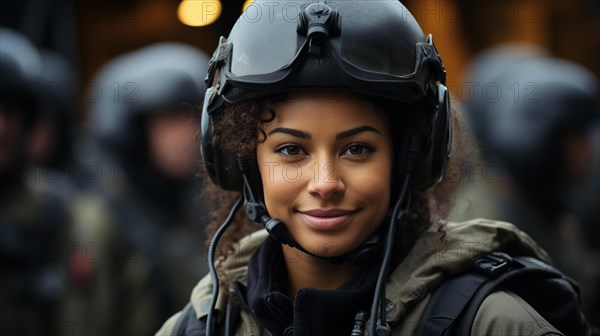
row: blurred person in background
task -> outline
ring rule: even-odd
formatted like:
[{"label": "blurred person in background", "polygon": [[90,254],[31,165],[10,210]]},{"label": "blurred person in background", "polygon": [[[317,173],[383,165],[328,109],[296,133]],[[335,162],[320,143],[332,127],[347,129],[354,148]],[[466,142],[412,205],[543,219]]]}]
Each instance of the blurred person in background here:
[{"label": "blurred person in background", "polygon": [[474,84],[475,90],[465,106],[472,131],[479,144],[484,164],[477,184],[467,184],[463,194],[468,200],[459,204],[453,212],[454,219],[480,217],[493,218],[513,223],[533,237],[549,254],[560,269],[580,283],[584,307],[592,322],[600,322],[597,301],[600,279],[600,263],[597,252],[589,246],[581,223],[572,205],[573,196],[588,186],[600,151],[594,144],[592,131],[600,118],[600,90],[597,80],[592,73],[577,64],[546,56],[545,52],[530,45],[509,44],[494,48],[484,53],[472,63],[469,73],[469,82]]},{"label": "blurred person in background", "polygon": [[40,56],[32,43],[20,33],[0,27],[0,268],[0,335],[59,335],[61,327],[57,315],[66,284],[66,264],[62,258],[69,225],[69,217],[61,200],[55,195],[32,190],[25,185],[24,177],[27,173],[26,148],[37,113],[36,91],[39,77],[42,70]]},{"label": "blurred person in background", "polygon": [[74,191],[77,182],[81,181],[81,165],[74,160],[75,119],[77,112],[78,91],[76,74],[71,64],[61,55],[52,51],[42,50],[40,52],[42,63],[42,70],[37,93],[39,98],[38,117],[32,128],[27,147],[28,162],[34,166],[30,170],[30,174],[26,175],[29,186],[33,188],[53,192],[67,201]]},{"label": "blurred person in background", "polygon": [[71,319],[77,321],[73,330],[76,334],[147,335],[155,331],[163,321],[189,299],[189,291],[207,270],[202,257],[204,235],[201,217],[205,212],[197,197],[199,182],[193,173],[198,157],[196,108],[202,97],[202,83],[208,59],[204,53],[190,46],[176,43],[159,43],[116,57],[99,70],[93,82],[102,94],[91,106],[89,122],[93,145],[82,151],[82,165],[95,164],[101,172],[83,181],[85,193],[73,207],[77,224],[75,234],[80,244],[72,265],[72,275],[78,289],[72,300]]}]

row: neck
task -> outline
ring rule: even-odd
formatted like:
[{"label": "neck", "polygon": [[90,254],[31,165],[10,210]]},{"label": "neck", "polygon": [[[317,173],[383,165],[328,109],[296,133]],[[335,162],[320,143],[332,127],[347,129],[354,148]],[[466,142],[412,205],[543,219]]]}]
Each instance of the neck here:
[{"label": "neck", "polygon": [[352,266],[346,263],[335,265],[326,260],[317,258],[309,255],[287,245],[282,245],[285,261],[289,276],[289,296],[293,302],[299,289],[308,287],[323,290],[335,290],[364,270],[364,265],[356,265]]}]

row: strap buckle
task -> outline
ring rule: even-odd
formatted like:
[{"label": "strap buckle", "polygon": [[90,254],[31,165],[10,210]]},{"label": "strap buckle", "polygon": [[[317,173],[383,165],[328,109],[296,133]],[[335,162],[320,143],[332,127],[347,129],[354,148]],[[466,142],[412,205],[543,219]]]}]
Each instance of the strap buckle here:
[{"label": "strap buckle", "polygon": [[507,254],[502,252],[493,252],[476,261],[473,266],[477,271],[493,278],[503,273],[511,267],[513,263],[513,259]]}]

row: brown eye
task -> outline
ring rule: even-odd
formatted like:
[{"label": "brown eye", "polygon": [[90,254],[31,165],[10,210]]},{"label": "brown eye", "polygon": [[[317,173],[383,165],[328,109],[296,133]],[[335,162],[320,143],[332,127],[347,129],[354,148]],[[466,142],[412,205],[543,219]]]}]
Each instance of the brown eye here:
[{"label": "brown eye", "polygon": [[302,155],[307,154],[299,147],[301,146],[293,145],[283,145],[285,146],[278,147],[275,151],[278,153],[291,156]]},{"label": "brown eye", "polygon": [[359,146],[352,146],[348,149],[350,153],[350,154],[357,155],[359,155],[363,153],[364,148]]},{"label": "brown eye", "polygon": [[343,155],[350,155],[355,156],[369,154],[367,153],[373,152],[374,149],[370,146],[369,146],[362,144],[353,144],[349,146],[348,146],[343,153]]}]

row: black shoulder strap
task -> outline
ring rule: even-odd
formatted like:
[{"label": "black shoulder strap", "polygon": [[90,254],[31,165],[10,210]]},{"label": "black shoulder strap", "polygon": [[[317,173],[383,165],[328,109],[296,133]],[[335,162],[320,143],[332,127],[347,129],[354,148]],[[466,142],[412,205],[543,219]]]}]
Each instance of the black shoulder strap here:
[{"label": "black shoulder strap", "polygon": [[519,256],[512,259],[512,267],[496,278],[489,280],[473,297],[471,303],[467,309],[457,330],[457,335],[468,335],[474,322],[477,311],[487,296],[501,287],[512,291],[523,299],[552,325],[566,335],[589,335],[589,326],[580,308],[579,289],[574,285],[557,269],[535,258]]},{"label": "black shoulder strap", "polygon": [[426,308],[420,322],[418,335],[470,335],[472,326],[480,306],[487,296],[501,287],[513,291],[524,299],[556,328],[569,335],[587,335],[587,324],[579,308],[579,298],[577,289],[557,270],[533,257],[511,257],[504,253],[494,252],[474,263],[474,270],[450,279],[444,282],[433,295]]},{"label": "black shoulder strap", "polygon": [[[450,335],[455,321],[464,309],[472,296],[488,278],[484,276],[474,273],[469,273],[462,276],[446,281],[434,292],[421,318],[418,335],[425,336]],[[440,304],[444,302],[453,303],[451,304]]]},{"label": "black shoulder strap", "polygon": [[[425,335],[429,336],[438,335],[450,335],[455,322],[460,314],[465,310],[472,297],[484,284],[492,275],[496,276],[506,268],[509,263],[503,258],[491,254],[475,263],[486,272],[468,272],[443,282],[433,294],[425,310],[420,322],[419,331],[419,335]],[[488,261],[486,258],[493,258]]]}]

